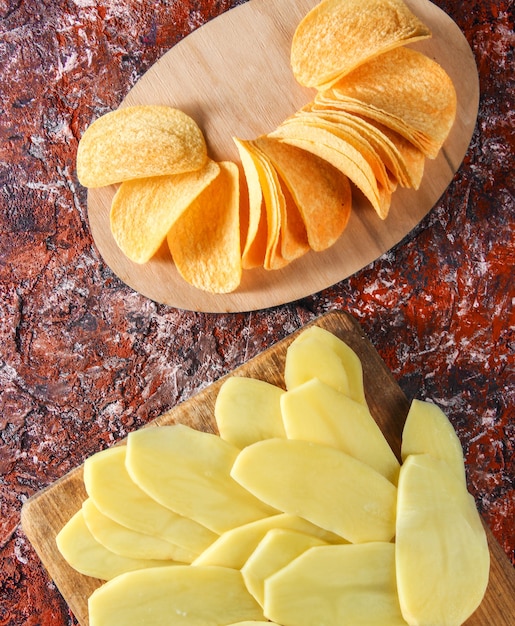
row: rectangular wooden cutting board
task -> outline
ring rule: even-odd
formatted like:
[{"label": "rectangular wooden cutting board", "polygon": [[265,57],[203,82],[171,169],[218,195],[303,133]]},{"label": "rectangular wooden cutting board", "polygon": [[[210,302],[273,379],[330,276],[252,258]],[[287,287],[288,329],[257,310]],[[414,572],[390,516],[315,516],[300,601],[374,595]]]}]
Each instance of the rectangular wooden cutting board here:
[{"label": "rectangular wooden cutting board", "polygon": [[[385,364],[356,321],[345,312],[333,311],[321,317],[289,336],[149,424],[153,426],[175,423],[182,423],[201,430],[216,432],[213,410],[218,390],[227,376],[236,375],[257,378],[284,387],[283,372],[287,347],[303,329],[315,324],[335,334],[347,343],[359,356],[363,365],[366,396],[372,413],[395,452],[399,455],[402,429],[409,406],[408,401]],[[67,565],[56,548],[55,537],[66,522],[81,506],[86,494],[82,480],[82,467],[78,467],[46,489],[27,501],[22,510],[22,528],[74,614],[82,626],[88,626],[87,598],[102,582],[79,574]],[[466,622],[467,626],[511,626],[515,617],[515,571],[501,547],[487,527],[491,556],[490,581],[485,598],[475,614]]]}]

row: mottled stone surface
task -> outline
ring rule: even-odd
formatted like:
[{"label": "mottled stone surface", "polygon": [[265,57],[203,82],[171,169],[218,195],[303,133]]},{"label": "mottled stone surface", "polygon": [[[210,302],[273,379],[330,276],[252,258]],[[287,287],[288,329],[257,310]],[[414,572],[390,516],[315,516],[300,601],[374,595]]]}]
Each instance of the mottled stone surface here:
[{"label": "mottled stone surface", "polygon": [[514,144],[513,7],[512,0],[436,0],[463,30],[475,54],[480,74],[481,97],[478,124],[464,163],[440,201],[420,225],[395,248],[351,278],[309,298],[270,310],[234,315],[195,314],[155,304],[121,283],[99,257],[88,228],[85,191],[77,183],[73,166],[79,136],[93,119],[117,106],[137,79],[169,48],[194,29],[237,3],[231,0],[0,0],[0,577],[0,626],[72,624],[76,623],[19,527],[20,508],[26,499],[82,462],[87,456],[121,438],[322,313],[338,307],[355,315],[409,397],[430,398],[444,408],[458,431],[465,451],[470,489],[495,536],[515,565],[514,498],[515,326],[513,269],[515,264]]}]

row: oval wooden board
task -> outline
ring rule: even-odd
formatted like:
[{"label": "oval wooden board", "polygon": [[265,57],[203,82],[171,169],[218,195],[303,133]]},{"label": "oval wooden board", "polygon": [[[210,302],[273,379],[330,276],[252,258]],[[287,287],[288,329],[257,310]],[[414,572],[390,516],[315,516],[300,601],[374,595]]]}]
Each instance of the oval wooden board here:
[{"label": "oval wooden board", "polygon": [[[423,183],[418,191],[400,189],[395,192],[390,213],[385,222],[379,219],[371,207],[357,196],[353,203],[353,211],[347,229],[333,247],[321,253],[310,252],[281,270],[267,271],[260,268],[245,271],[240,287],[234,293],[219,295],[205,293],[187,284],[177,271],[165,244],[148,264],[139,265],[128,260],[117,246],[109,230],[109,210],[116,186],[88,190],[88,211],[92,234],[102,258],[122,281],[151,300],[183,309],[204,312],[243,312],[272,307],[310,295],[350,276],[376,259],[406,236],[432,208],[451,181],[466,152],[476,123],[479,95],[477,70],[474,58],[464,35],[448,15],[427,0],[406,0],[407,4],[432,30],[433,38],[413,45],[441,64],[453,80],[458,96],[457,118],[446,143],[436,160],[427,160]],[[193,32],[163,56],[134,86],[121,105],[166,104],[183,110],[195,119],[205,134],[210,158],[240,161],[232,137],[250,139],[272,130],[287,117],[312,100],[315,92],[300,87],[292,75],[289,58],[292,35],[299,21],[319,0],[252,0],[230,10]]]}]

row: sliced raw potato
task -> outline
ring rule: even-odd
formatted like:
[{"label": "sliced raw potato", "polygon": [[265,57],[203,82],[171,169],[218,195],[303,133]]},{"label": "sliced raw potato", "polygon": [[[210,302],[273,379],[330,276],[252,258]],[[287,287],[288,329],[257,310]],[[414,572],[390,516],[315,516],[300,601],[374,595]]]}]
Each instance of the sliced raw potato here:
[{"label": "sliced raw potato", "polygon": [[328,85],[368,60],[389,50],[405,44],[427,38],[431,36],[430,30],[409,10],[402,0],[323,0],[301,19],[294,33],[291,50],[291,65],[297,81],[304,86],[320,88]]},{"label": "sliced raw potato", "polygon": [[285,393],[281,398],[281,407],[284,425],[288,438],[310,441],[334,447],[367,464],[395,484],[397,483],[400,464],[383,434],[367,407],[355,401],[317,378],[313,378]]},{"label": "sliced raw potato", "polygon": [[256,139],[253,143],[265,153],[272,162],[298,210],[304,223],[309,246],[316,251],[322,251],[333,245],[345,229],[349,219],[351,210],[351,191],[348,178],[326,161],[309,152],[267,136],[263,136]]},{"label": "sliced raw potato", "polygon": [[231,376],[220,387],[215,402],[214,415],[221,438],[240,449],[257,441],[268,438],[286,436],[281,414],[280,399],[285,392],[279,387],[261,380],[251,378]]},{"label": "sliced raw potato", "polygon": [[408,455],[401,468],[399,478],[395,548],[398,591],[403,615],[407,623],[422,626],[458,626],[464,623],[480,604],[487,587],[489,575],[489,550],[485,532],[473,498],[467,491],[461,479],[456,477],[447,463],[428,454]]},{"label": "sliced raw potato", "polygon": [[242,450],[235,461],[231,474],[234,479],[255,496],[276,509],[302,517],[354,543],[391,540],[395,532],[395,519],[396,487],[383,476],[364,463],[338,450],[328,446],[306,441],[283,439],[269,439],[254,444]]},{"label": "sliced raw potato", "polygon": [[199,554],[219,536],[195,521],[174,512],[158,503],[139,487],[130,477],[125,466],[127,446],[121,445],[98,452],[85,460],[84,467],[84,481],[87,493],[100,512],[119,524],[135,531],[162,539],[193,553]]},{"label": "sliced raw potato", "polygon": [[424,54],[410,48],[401,47],[381,55],[361,66],[334,85],[331,92],[344,106],[373,118],[395,129],[415,144],[430,158],[435,158],[448,135],[456,117],[457,98],[453,84],[449,76],[440,65]]},{"label": "sliced raw potato", "polygon": [[171,560],[184,563],[190,563],[196,558],[197,554],[175,545],[158,537],[137,532],[121,525],[101,513],[90,498],[83,502],[82,509],[85,522],[94,539],[115,554],[134,559],[144,559]]},{"label": "sliced raw potato", "polygon": [[464,458],[461,443],[451,423],[445,413],[436,405],[430,402],[414,399],[411,404],[402,433],[401,456],[403,461],[410,455],[427,453],[446,462],[456,477],[466,486],[466,478]]},{"label": "sliced raw potato", "polygon": [[197,170],[203,166],[207,158],[207,150],[203,134],[194,120],[182,111],[168,106],[150,105],[140,105],[121,108],[106,114],[94,121],[84,133],[79,143],[77,154],[77,173],[80,183],[86,187],[100,187],[134,179],[176,174]]},{"label": "sliced raw potato", "polygon": [[265,580],[264,587],[264,612],[266,617],[282,624],[293,624],[297,626],[310,626],[321,624],[325,626],[406,626],[401,613],[396,589],[395,568],[395,547],[392,543],[374,542],[361,545],[348,545],[313,547]]},{"label": "sliced raw potato", "polygon": [[247,590],[240,572],[229,568],[177,566],[168,568],[148,569],[123,575],[107,583],[98,589],[90,596],[88,605],[90,626],[111,626],[118,624],[125,626],[173,626],[177,625],[200,626],[217,626],[245,621],[264,621],[264,616],[261,608]]},{"label": "sliced raw potato", "polygon": [[[363,370],[360,358],[349,345],[332,333],[318,326],[312,326],[303,332],[293,341],[288,350],[285,367],[285,378],[287,389],[291,389],[298,385],[316,377],[344,393],[357,402],[367,406],[364,389],[363,376]],[[312,346],[315,342],[321,346],[315,351],[319,359],[309,359],[306,351],[295,352],[303,341],[308,341],[308,345]],[[332,363],[336,363],[334,375],[331,374],[331,368],[325,365],[325,359],[329,359]],[[334,362],[330,355],[329,350],[338,357],[338,362]]]},{"label": "sliced raw potato", "polygon": [[126,464],[128,472],[134,482],[152,498],[178,514],[190,518],[218,534],[240,525],[266,517],[277,512],[240,486],[230,475],[231,468],[240,450],[215,435],[178,424],[144,429],[130,433],[128,437]]},{"label": "sliced raw potato", "polygon": [[167,560],[139,559],[121,556],[109,550],[95,539],[89,530],[86,524],[82,509],[80,509],[65,525],[57,535],[56,542],[59,551],[68,564],[81,574],[107,581],[115,578],[125,572],[153,567],[163,567],[177,564],[172,561]]},{"label": "sliced raw potato", "polygon": [[220,171],[219,165],[209,158],[201,169],[181,174],[130,180],[122,183],[116,192],[111,204],[110,217],[110,224],[112,235],[122,252],[132,261],[140,264],[145,263],[154,255],[165,240],[169,230],[200,193],[213,181]]},{"label": "sliced raw potato", "polygon": [[300,532],[284,529],[271,529],[264,537],[241,569],[247,588],[260,605],[264,607],[264,580],[284,567],[311,547],[327,545],[324,541],[316,537]]},{"label": "sliced raw potato", "polygon": [[234,291],[240,283],[242,270],[241,259],[239,214],[239,170],[235,163],[225,161],[219,163],[220,172],[211,182],[193,201],[190,205],[175,222],[167,236],[168,245],[179,274],[190,284],[199,289],[212,293],[226,293]]},{"label": "sliced raw potato", "polygon": [[345,541],[340,537],[301,518],[296,515],[284,514],[278,514],[231,529],[224,533],[194,561],[192,565],[214,565],[241,569],[253,551],[269,530],[284,529],[300,532],[320,539],[329,543],[341,543]]}]

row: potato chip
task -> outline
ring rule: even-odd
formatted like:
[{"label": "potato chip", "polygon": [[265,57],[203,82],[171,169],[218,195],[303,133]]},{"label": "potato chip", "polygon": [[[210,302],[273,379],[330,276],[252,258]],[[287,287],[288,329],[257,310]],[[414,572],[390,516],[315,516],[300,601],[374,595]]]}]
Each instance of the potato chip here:
[{"label": "potato chip", "polygon": [[187,282],[199,289],[212,293],[228,293],[235,290],[241,282],[241,261],[239,215],[239,170],[236,164],[229,161],[219,162],[220,171],[218,175],[191,204],[183,213],[168,233],[167,241],[178,272]]},{"label": "potato chip", "polygon": [[182,111],[168,106],[150,105],[141,105],[117,109],[99,118],[90,125],[80,140],[77,155],[77,175],[82,186],[96,188],[133,179],[182,173],[199,169],[204,165],[207,157],[207,150],[203,134],[194,120]]},{"label": "potato chip", "polygon": [[316,251],[324,250],[334,244],[346,227],[351,211],[351,192],[348,178],[327,162],[311,153],[273,138],[262,136],[255,140],[255,144],[270,158],[299,211],[305,225],[309,246]]},{"label": "potato chip", "polygon": [[213,180],[219,173],[220,169],[218,164],[209,159],[200,170],[180,174],[131,180],[123,182],[118,189],[112,201],[110,215],[110,224],[113,237],[124,254],[133,262],[141,264],[147,262],[157,251],[165,239],[169,230],[193,201]]},{"label": "potato chip", "polygon": [[415,16],[401,0],[323,0],[302,19],[294,33],[291,50],[291,63],[294,75],[300,84],[309,87],[326,88],[364,62],[382,53],[407,43],[425,39],[431,36],[430,30]]},{"label": "potato chip", "polygon": [[448,135],[455,119],[457,103],[456,93],[451,79],[440,65],[422,53],[409,48],[398,48],[379,56],[361,66],[334,85],[331,90],[331,98],[340,102],[339,106],[346,110],[357,112],[374,119],[400,133],[422,150],[429,158],[435,158]]},{"label": "potato chip", "polygon": [[291,145],[296,146],[314,154],[325,160],[349,178],[362,192],[372,205],[381,219],[385,219],[388,213],[391,202],[391,190],[385,188],[379,184],[370,165],[359,151],[349,143],[325,129],[313,127],[307,124],[282,124],[269,135]]}]

